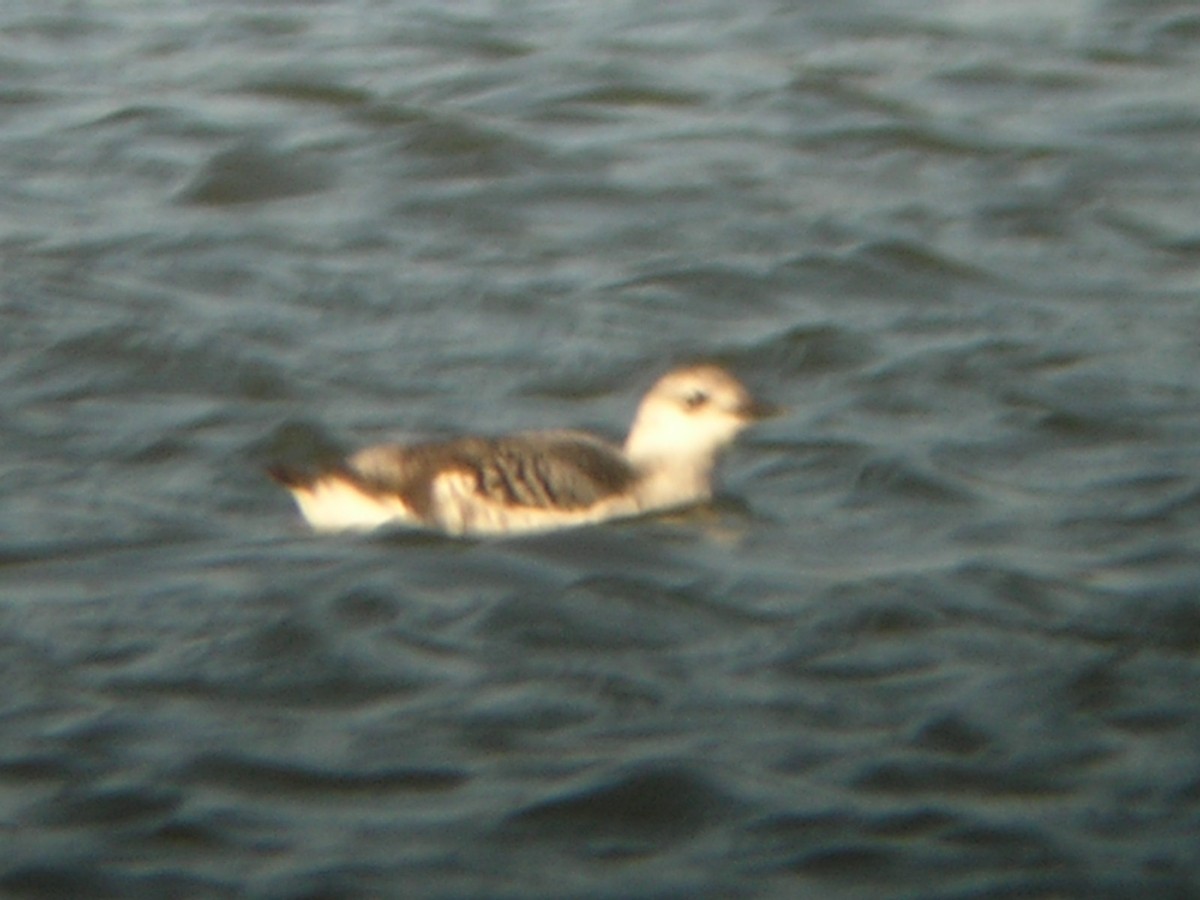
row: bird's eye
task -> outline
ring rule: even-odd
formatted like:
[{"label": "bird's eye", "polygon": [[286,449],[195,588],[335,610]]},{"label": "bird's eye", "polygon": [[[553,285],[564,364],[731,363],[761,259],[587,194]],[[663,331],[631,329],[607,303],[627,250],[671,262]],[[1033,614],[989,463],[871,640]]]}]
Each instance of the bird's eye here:
[{"label": "bird's eye", "polygon": [[684,400],[685,407],[689,410],[694,410],[699,408],[708,402],[709,397],[704,391],[696,391],[687,395]]}]

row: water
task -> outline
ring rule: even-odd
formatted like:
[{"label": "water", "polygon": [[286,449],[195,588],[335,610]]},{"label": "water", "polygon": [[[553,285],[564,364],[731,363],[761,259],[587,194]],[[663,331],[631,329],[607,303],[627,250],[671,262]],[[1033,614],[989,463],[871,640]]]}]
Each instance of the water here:
[{"label": "water", "polygon": [[[1188,897],[1200,895],[1200,564],[1200,217],[1200,16],[1191,2],[534,3],[15,2],[0,10],[0,673],[0,895],[25,898],[638,897]],[[719,359],[791,415],[756,430],[730,458],[720,500],[690,514],[514,541],[458,542],[427,535],[310,536],[261,465],[405,435],[575,424],[620,434],[642,389],[675,360]]]}]

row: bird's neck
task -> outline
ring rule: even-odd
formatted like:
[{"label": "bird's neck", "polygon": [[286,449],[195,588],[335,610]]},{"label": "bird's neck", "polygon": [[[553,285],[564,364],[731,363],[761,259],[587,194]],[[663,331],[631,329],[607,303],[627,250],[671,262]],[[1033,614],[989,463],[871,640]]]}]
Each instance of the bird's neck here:
[{"label": "bird's neck", "polygon": [[707,500],[712,495],[712,477],[716,456],[710,452],[690,454],[686,453],[661,451],[656,452],[629,442],[626,446],[626,455],[638,475],[636,490],[640,507],[646,511],[689,505]]}]

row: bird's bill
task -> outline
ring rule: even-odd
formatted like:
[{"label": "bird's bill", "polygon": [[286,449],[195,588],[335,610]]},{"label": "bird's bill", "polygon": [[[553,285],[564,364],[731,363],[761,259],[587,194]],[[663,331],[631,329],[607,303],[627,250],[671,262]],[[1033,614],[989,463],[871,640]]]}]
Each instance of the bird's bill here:
[{"label": "bird's bill", "polygon": [[752,401],[739,408],[738,412],[741,417],[748,421],[760,421],[780,417],[788,411],[784,407],[757,401]]}]

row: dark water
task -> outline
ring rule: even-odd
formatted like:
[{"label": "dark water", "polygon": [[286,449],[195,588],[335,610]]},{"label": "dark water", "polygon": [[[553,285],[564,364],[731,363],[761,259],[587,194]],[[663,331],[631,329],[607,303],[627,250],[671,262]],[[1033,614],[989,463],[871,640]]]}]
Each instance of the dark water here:
[{"label": "dark water", "polygon": [[[1187,898],[1200,892],[1200,9],[1182,0],[786,3],[44,2],[9,0],[0,9],[0,893],[15,898],[712,897]],[[412,433],[578,424],[620,432],[640,391],[672,361],[715,357],[792,414],[755,432],[729,459],[720,501],[690,515],[529,539],[474,543],[418,535],[315,539],[260,472],[263,463]]]}]

